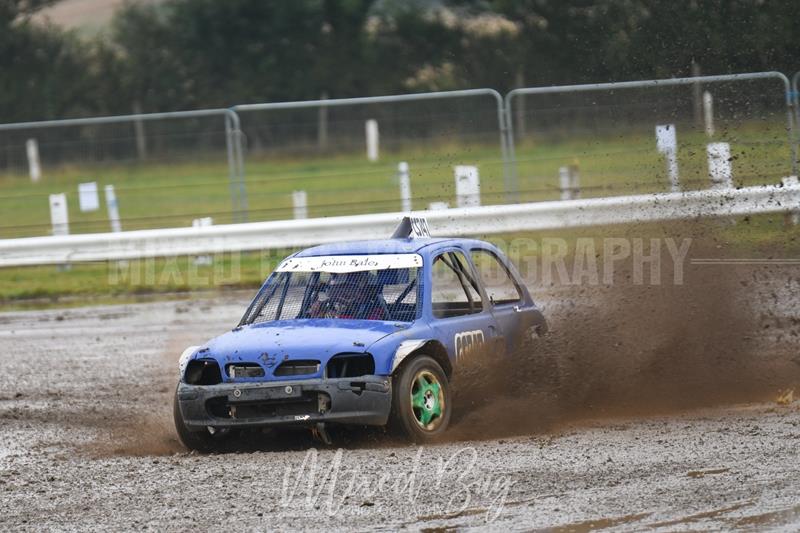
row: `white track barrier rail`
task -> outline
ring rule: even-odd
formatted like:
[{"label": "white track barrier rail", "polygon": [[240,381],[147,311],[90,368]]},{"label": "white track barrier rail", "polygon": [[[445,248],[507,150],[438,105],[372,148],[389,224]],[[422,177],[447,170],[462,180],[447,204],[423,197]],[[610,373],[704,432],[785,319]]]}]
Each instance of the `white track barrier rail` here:
[{"label": "white track barrier rail", "polygon": [[[248,251],[295,248],[351,240],[360,236],[389,236],[406,213],[393,213],[194,227],[130,231],[118,233],[86,234],[0,240],[0,267],[55,264]],[[509,205],[482,206],[415,212],[416,216],[426,216],[433,235],[450,236],[483,235],[607,225],[693,219],[701,217],[726,217],[765,213],[791,212],[800,210],[800,185],[762,186],[737,189],[712,190],[556,201]]]}]

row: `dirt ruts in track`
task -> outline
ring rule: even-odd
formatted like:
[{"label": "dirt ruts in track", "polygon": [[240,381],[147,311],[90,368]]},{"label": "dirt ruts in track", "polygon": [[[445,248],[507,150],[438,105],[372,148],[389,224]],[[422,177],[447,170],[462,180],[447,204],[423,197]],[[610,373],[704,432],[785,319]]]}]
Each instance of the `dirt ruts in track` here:
[{"label": "dirt ruts in track", "polygon": [[[0,426],[0,503],[5,511],[2,523],[10,530],[105,530],[288,529],[300,524],[327,531],[402,529],[530,529],[553,530],[683,528],[721,530],[758,527],[795,528],[799,521],[796,458],[800,424],[799,402],[775,405],[777,391],[798,385],[798,276],[791,267],[689,267],[683,286],[636,286],[620,274],[611,287],[542,286],[529,282],[551,323],[552,334],[517,356],[515,365],[477,359],[458,375],[458,416],[445,444],[419,447],[372,432],[345,435],[329,450],[310,440],[307,432],[285,435],[260,434],[227,454],[201,455],[185,453],[175,438],[170,409],[177,373],[177,358],[185,346],[197,344],[235,325],[250,294],[229,294],[205,300],[3,314],[0,318]],[[283,506],[285,471],[298,471],[311,452],[319,454],[319,465],[343,464],[337,498],[352,477],[358,483],[401,478],[412,470],[417,453],[423,457],[420,501],[433,510],[417,511],[390,491],[341,499],[343,508],[334,515],[300,497]],[[495,522],[486,522],[493,495],[475,490],[465,511],[454,510],[448,503],[464,493],[459,481],[465,472],[477,488],[497,481],[509,482],[508,500]],[[454,469],[441,488],[429,481],[437,466],[472,451],[476,462],[468,469]],[[770,399],[768,404],[739,404],[747,399]],[[693,408],[732,402],[738,405],[708,409]]]},{"label": "dirt ruts in track", "polygon": [[99,432],[89,448],[92,454],[100,457],[109,456],[150,456],[168,455],[185,451],[176,434],[172,417],[172,405],[175,387],[178,379],[177,363],[178,357],[187,346],[191,345],[193,337],[178,331],[171,335],[162,353],[157,358],[157,367],[160,371],[152,375],[152,388],[147,395],[149,406],[148,410],[134,409],[127,411],[120,409],[110,423],[106,420],[96,426]]}]

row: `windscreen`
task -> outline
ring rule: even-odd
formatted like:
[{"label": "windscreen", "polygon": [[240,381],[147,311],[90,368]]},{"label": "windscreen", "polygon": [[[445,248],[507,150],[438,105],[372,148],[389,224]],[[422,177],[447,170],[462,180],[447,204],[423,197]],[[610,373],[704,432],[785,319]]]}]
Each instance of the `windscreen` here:
[{"label": "windscreen", "polygon": [[260,291],[242,322],[248,324],[281,320],[304,319],[349,319],[412,322],[417,316],[420,284],[418,267],[351,271],[347,272],[303,271],[277,271]]}]

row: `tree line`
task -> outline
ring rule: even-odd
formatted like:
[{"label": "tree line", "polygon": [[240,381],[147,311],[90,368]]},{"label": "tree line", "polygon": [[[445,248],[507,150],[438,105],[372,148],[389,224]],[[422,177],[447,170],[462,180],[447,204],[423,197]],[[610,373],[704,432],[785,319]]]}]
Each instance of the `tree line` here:
[{"label": "tree line", "polygon": [[789,73],[800,69],[800,40],[793,31],[800,20],[800,2],[793,0],[415,0],[168,0],[155,4],[127,4],[102,34],[91,38],[34,21],[33,14],[55,0],[0,0],[0,122],[128,113],[135,108],[148,112],[228,106],[237,103],[344,97],[491,86],[503,92],[519,85],[531,86],[691,75],[693,63],[706,74],[777,70]]}]

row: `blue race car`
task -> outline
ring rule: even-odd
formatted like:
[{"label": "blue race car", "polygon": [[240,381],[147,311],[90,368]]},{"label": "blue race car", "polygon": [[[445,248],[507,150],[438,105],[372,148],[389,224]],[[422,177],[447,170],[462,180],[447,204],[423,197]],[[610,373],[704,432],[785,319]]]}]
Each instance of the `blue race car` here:
[{"label": "blue race car", "polygon": [[234,330],[210,340],[205,346],[188,348],[180,358],[180,378],[174,402],[174,419],[179,438],[188,449],[211,452],[240,429],[273,426],[306,426],[328,443],[327,424],[390,425],[417,442],[429,442],[446,430],[452,414],[450,381],[455,366],[465,364],[477,348],[501,355],[512,352],[526,339],[544,334],[548,326],[514,267],[494,245],[478,240],[430,237],[425,220],[406,217],[391,239],[316,246],[286,258],[267,279]]}]

